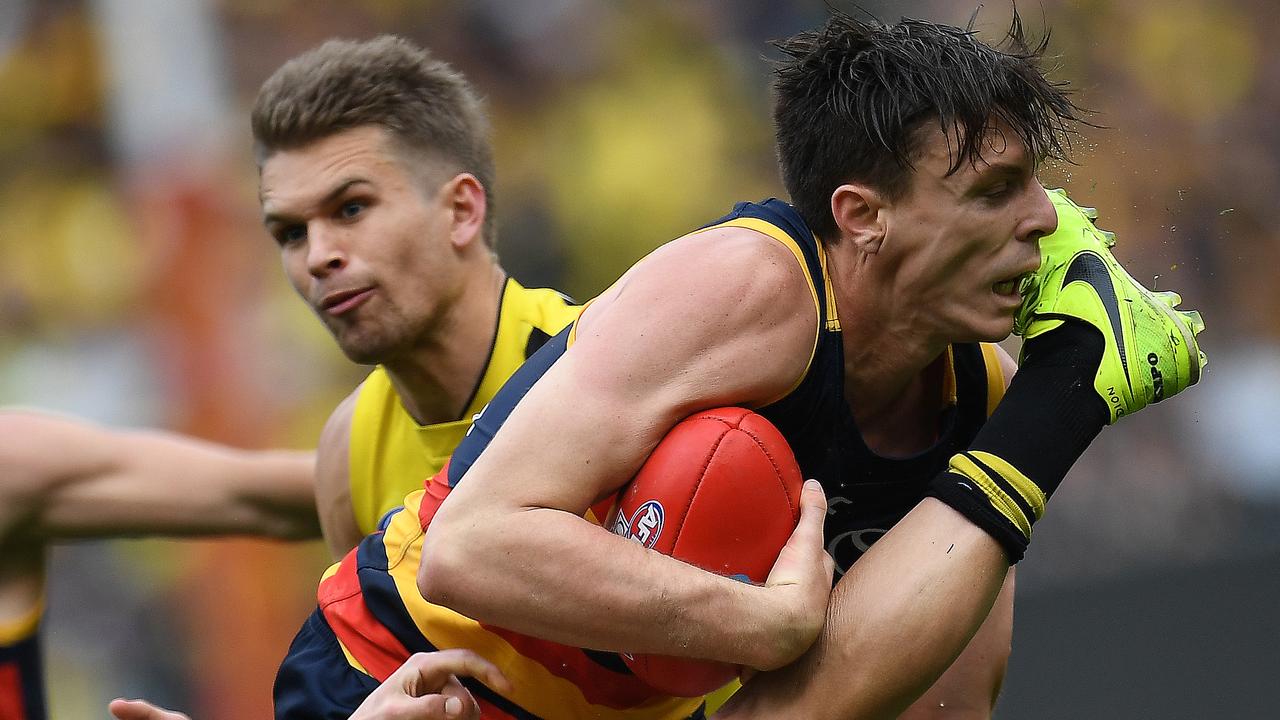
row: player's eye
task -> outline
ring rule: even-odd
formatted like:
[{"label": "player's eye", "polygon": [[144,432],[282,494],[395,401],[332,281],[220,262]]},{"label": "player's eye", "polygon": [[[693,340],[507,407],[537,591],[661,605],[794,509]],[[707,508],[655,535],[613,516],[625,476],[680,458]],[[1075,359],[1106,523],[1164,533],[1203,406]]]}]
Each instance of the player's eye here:
[{"label": "player's eye", "polygon": [[276,241],[281,247],[293,245],[304,240],[307,235],[307,230],[305,225],[299,224],[293,224],[284,226],[277,230],[274,234]]},{"label": "player's eye", "polygon": [[987,187],[981,195],[986,199],[997,200],[1009,194],[1013,187],[1012,183],[1008,181],[1001,181]]},{"label": "player's eye", "polygon": [[366,208],[366,203],[359,201],[349,201],[341,205],[339,209],[339,215],[344,219],[353,219],[360,215]]}]

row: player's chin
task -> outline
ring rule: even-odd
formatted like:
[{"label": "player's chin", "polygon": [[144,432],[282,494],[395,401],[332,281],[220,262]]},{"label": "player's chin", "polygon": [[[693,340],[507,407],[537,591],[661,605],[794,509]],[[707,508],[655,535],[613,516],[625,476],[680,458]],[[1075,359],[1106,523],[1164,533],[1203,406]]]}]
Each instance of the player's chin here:
[{"label": "player's chin", "polygon": [[335,332],[335,338],[344,355],[353,362],[364,365],[374,365],[385,362],[393,352],[394,343],[387,342],[384,338],[376,337],[371,333],[362,333],[353,328],[349,328],[344,331]]},{"label": "player's chin", "polygon": [[996,343],[1005,340],[1012,334],[1014,319],[1012,314],[1001,312],[971,319],[969,323],[965,323],[964,330],[955,338],[955,342],[987,342]]}]

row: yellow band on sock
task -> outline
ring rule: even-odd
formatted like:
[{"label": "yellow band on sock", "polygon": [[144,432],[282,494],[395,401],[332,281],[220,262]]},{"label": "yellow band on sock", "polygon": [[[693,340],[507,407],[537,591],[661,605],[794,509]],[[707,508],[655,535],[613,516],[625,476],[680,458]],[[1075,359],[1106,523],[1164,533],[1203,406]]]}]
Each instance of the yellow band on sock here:
[{"label": "yellow band on sock", "polygon": [[969,454],[976,458],[998,473],[1019,492],[1031,507],[1037,521],[1043,517],[1047,499],[1041,488],[1005,460],[1000,457],[984,451],[971,451]]},{"label": "yellow band on sock", "polygon": [[950,458],[949,469],[974,481],[984,492],[994,508],[1003,515],[1021,531],[1025,538],[1030,539],[1031,533],[1031,523],[1015,500],[1011,497],[972,460],[960,453]]}]

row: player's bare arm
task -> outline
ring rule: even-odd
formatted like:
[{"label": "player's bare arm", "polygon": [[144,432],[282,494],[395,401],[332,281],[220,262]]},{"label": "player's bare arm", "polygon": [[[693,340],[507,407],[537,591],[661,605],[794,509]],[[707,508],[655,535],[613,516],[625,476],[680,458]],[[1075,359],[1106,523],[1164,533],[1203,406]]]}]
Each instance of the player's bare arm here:
[{"label": "player's bare arm", "polygon": [[956,511],[933,498],[926,498],[863,556],[838,583],[832,595],[827,622],[816,643],[799,661],[777,672],[759,675],[716,717],[735,720],[784,717],[829,718],[895,718],[928,689],[957,658],[991,610],[1009,568],[1003,549],[993,538]]},{"label": "player's bare arm", "polygon": [[788,249],[765,236],[741,229],[718,229],[685,237],[654,252],[589,307],[577,330],[577,341],[524,398],[433,520],[425,542],[419,586],[428,599],[489,623],[568,644],[594,648],[703,657],[758,667],[777,667],[804,649],[820,624],[829,586],[830,567],[821,546],[822,496],[811,489],[800,531],[807,546],[791,548],[792,565],[803,567],[787,585],[755,587],[703,572],[601,530],[581,518],[590,505],[622,487],[672,425],[695,411],[723,404],[762,406],[786,393],[806,369],[816,333],[816,315],[805,279]]},{"label": "player's bare arm", "polygon": [[[930,720],[934,718],[947,718],[951,720],[975,720],[990,718],[1003,683],[1011,650],[1016,567],[1011,567],[991,611],[981,626],[960,655],[927,691],[900,716],[902,720]],[[1006,390],[1017,368],[1016,361],[998,344],[995,348]]]},{"label": "player's bare arm", "polygon": [[349,450],[351,421],[359,391],[358,387],[332,413],[322,432],[316,455],[316,475],[314,500],[325,542],[334,558],[341,558],[363,538],[355,518],[350,489]]},{"label": "player's bare arm", "polygon": [[289,539],[313,538],[318,531],[313,502],[314,455],[309,452],[240,450],[161,431],[111,429],[69,418],[24,411],[0,411],[0,463],[6,471],[1,491],[7,529],[18,529],[33,541],[143,534],[187,535],[250,534]]}]

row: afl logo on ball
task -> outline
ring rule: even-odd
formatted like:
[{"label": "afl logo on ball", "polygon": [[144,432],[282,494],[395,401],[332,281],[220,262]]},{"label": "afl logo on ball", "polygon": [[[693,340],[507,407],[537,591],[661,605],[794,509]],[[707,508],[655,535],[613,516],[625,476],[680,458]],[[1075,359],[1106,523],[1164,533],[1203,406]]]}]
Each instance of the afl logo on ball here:
[{"label": "afl logo on ball", "polygon": [[649,548],[653,548],[659,537],[663,527],[664,512],[661,504],[656,500],[650,500],[642,504],[629,519],[620,511],[615,521],[613,529],[614,533],[636,541]]}]

